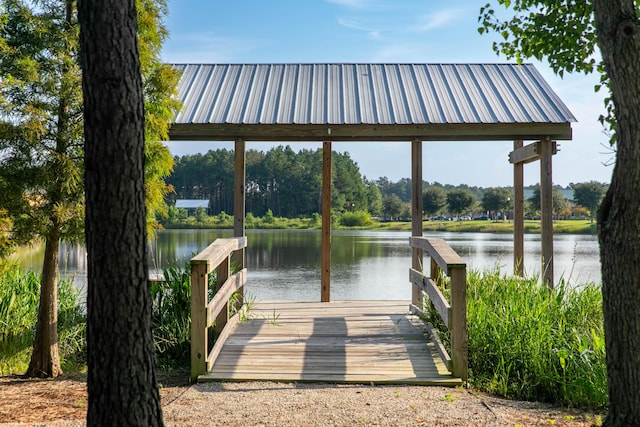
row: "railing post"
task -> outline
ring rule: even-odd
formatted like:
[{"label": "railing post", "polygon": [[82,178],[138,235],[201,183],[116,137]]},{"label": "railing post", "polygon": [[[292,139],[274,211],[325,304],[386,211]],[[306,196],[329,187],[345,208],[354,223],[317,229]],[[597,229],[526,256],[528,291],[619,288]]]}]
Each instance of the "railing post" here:
[{"label": "railing post", "polygon": [[451,308],[451,324],[450,328],[451,332],[451,356],[453,364],[453,375],[460,378],[464,381],[467,382],[468,358],[468,338],[466,314],[466,267],[452,267],[450,268]]},{"label": "railing post", "polygon": [[206,361],[208,352],[208,348],[206,328],[206,310],[208,299],[208,263],[191,262],[191,290],[192,294],[191,299],[191,382],[196,382],[199,375],[206,373]]},{"label": "railing post", "polygon": [[[221,288],[230,276],[230,258],[226,257],[224,261],[216,268],[216,273],[217,289]],[[229,308],[227,302],[216,318],[215,328],[216,332],[220,333],[223,329],[227,323],[228,319]]]}]

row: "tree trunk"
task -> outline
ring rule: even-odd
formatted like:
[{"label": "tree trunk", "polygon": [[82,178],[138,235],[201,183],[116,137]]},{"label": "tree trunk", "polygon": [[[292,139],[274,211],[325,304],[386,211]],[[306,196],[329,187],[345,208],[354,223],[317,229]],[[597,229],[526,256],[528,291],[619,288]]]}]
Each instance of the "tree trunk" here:
[{"label": "tree trunk", "polygon": [[58,349],[58,337],[57,333],[58,321],[58,272],[59,232],[56,228],[50,232],[46,239],[40,291],[40,297],[34,344],[29,366],[25,375],[29,377],[56,377],[62,373]]},{"label": "tree trunk", "polygon": [[151,329],[151,301],[149,292],[146,247],[144,172],[144,115],[142,85],[136,35],[137,31],[135,0],[82,0],[78,2],[81,33],[85,128],[85,155],[86,233],[88,257],[88,330],[88,388],[89,396],[87,425],[158,426],[163,424],[154,363],[153,340]]},{"label": "tree trunk", "polygon": [[609,409],[605,426],[640,426],[640,320],[640,199],[636,196],[640,185],[640,28],[633,0],[593,0],[598,42],[610,81],[617,121],[616,125],[617,147],[616,162],[610,187],[598,213],[598,233],[601,251],[602,273],[602,285],[609,399]]}]

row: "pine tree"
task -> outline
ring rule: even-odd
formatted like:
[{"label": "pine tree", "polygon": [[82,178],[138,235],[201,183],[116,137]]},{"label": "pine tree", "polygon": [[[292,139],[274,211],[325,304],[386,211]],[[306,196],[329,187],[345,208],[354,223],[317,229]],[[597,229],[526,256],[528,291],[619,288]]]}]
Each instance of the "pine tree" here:
[{"label": "pine tree", "polygon": [[[31,362],[27,372],[27,376],[54,377],[62,372],[58,353],[57,338],[57,286],[59,241],[81,241],[84,232],[83,135],[81,76],[79,65],[79,33],[75,0],[49,0],[36,2],[20,0],[6,0],[3,5],[0,22],[0,210],[4,209],[11,224],[11,244],[15,246],[40,239],[45,243],[38,319]],[[177,79],[175,71],[159,61],[160,47],[167,33],[160,20],[166,13],[165,1],[139,0],[140,40],[146,114],[146,199],[148,228],[154,227],[156,213],[165,213],[164,196],[170,189],[163,180],[172,170],[172,159],[168,150],[159,140],[166,139],[168,126],[179,105],[171,99]]]}]

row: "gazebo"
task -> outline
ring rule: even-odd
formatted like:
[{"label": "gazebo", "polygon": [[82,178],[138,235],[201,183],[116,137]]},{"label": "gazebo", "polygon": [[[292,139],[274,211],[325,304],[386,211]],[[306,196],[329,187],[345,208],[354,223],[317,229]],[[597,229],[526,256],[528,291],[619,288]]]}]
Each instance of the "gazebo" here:
[{"label": "gazebo", "polygon": [[[412,165],[412,236],[422,236],[422,141],[514,141],[509,160],[514,166],[514,270],[522,275],[524,219],[523,164],[540,159],[542,242],[542,278],[547,285],[553,286],[552,173],[552,156],[556,151],[556,140],[570,140],[573,116],[532,64],[380,64],[319,63],[315,64],[174,64],[182,74],[178,88],[178,98],[184,106],[170,129],[170,139],[174,141],[235,141],[235,236],[244,236],[245,196],[245,141],[323,142],[321,286],[321,301],[330,301],[331,189],[331,145],[333,141],[372,143],[379,141],[410,141]],[[422,250],[413,248],[413,268],[421,268]],[[414,286],[413,298],[414,304],[421,296]],[[456,158],[442,160],[456,167]]]}]

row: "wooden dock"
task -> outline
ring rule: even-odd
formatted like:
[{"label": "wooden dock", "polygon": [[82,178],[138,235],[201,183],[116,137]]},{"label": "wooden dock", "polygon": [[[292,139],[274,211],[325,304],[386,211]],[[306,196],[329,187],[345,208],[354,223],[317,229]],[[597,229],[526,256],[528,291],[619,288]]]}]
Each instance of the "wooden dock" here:
[{"label": "wooden dock", "polygon": [[210,372],[199,376],[198,381],[238,380],[305,381],[342,383],[413,384],[455,386],[463,384],[461,380],[452,376],[438,354],[433,343],[426,337],[421,321],[409,313],[409,301],[339,301],[326,303],[302,301],[261,301],[253,304],[248,314],[248,319],[238,324],[231,332]]}]

